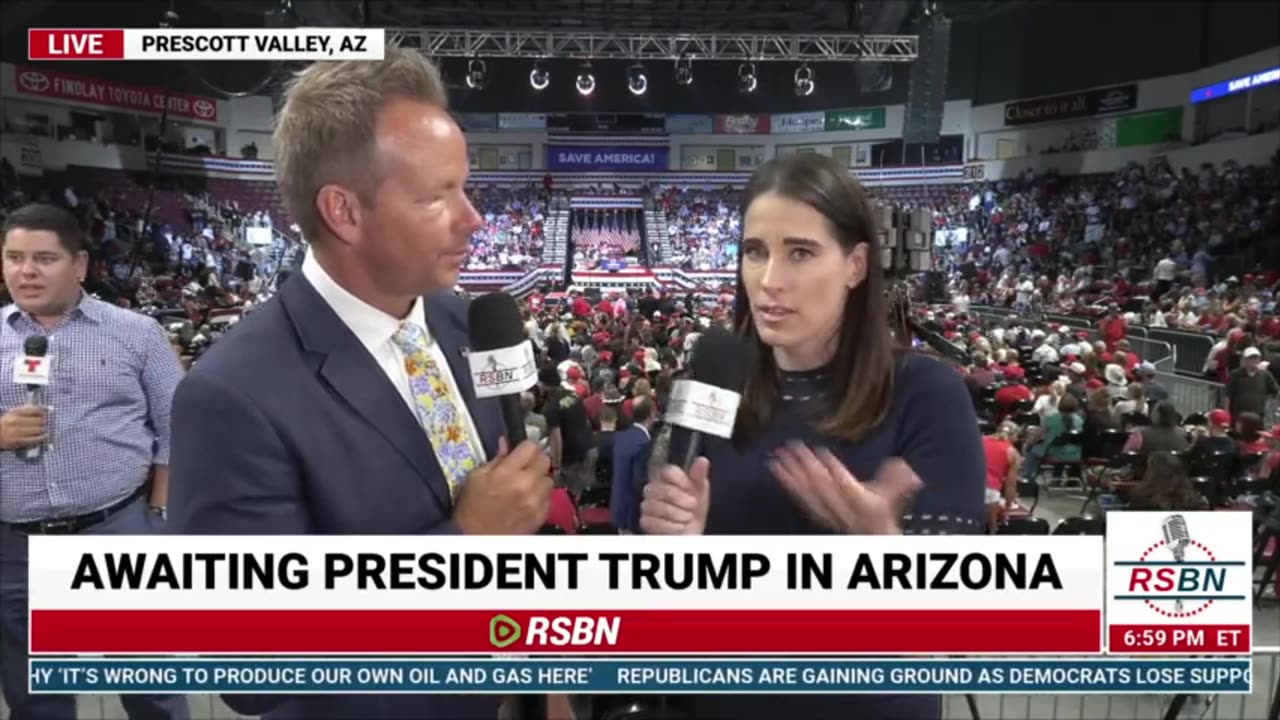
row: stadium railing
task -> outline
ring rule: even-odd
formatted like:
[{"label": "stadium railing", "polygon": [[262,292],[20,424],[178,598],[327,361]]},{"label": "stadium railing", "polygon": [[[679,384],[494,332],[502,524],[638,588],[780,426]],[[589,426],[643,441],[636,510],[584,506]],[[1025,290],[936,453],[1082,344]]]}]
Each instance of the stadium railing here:
[{"label": "stadium railing", "polygon": [[1173,346],[1175,353],[1175,371],[1196,374],[1201,374],[1216,339],[1203,333],[1166,329],[1168,328],[1144,328],[1147,338],[1166,342]]},{"label": "stadium railing", "polygon": [[1157,372],[1156,379],[1169,393],[1169,399],[1177,410],[1184,414],[1204,412],[1208,409],[1221,407],[1223,385],[1206,380],[1168,372]]}]

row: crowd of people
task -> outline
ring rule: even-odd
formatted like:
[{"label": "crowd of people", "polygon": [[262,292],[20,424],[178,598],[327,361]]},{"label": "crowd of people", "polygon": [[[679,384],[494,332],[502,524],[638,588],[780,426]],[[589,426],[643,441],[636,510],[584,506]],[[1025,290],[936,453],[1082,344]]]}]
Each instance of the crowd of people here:
[{"label": "crowd of people", "polygon": [[993,320],[947,307],[919,311],[922,325],[971,355],[971,362],[956,367],[965,379],[984,430],[987,459],[987,499],[992,529],[1000,527],[1010,511],[1020,507],[1019,496],[1049,481],[1049,475],[1068,476],[1104,507],[1113,502],[1136,509],[1190,509],[1251,501],[1280,470],[1280,417],[1274,412],[1280,393],[1279,372],[1256,345],[1266,339],[1239,329],[1233,339],[1238,349],[1221,358],[1224,385],[1210,404],[1193,404],[1170,387],[1178,378],[1157,371],[1126,338],[1124,318],[1113,313],[1091,331],[1024,318]]},{"label": "crowd of people", "polygon": [[[968,224],[973,230],[964,246],[946,248],[944,263],[951,274],[952,290],[974,304],[1010,307],[1035,305],[1065,313],[1114,304],[1174,327],[1212,327],[1232,311],[1265,313],[1274,308],[1272,293],[1278,274],[1262,268],[1274,250],[1266,244],[1279,219],[1280,157],[1268,165],[1245,167],[1232,163],[1175,172],[1165,163],[1133,164],[1114,174],[1090,176],[1027,176],[978,188],[967,201]],[[1206,323],[1204,310],[1215,305]]]},{"label": "crowd of people", "polygon": [[517,187],[487,185],[471,189],[471,201],[483,218],[484,224],[472,237],[470,254],[467,261],[467,268],[471,270],[522,270],[541,263],[545,243],[544,224],[547,211],[547,194],[537,186]]},{"label": "crowd of people", "polygon": [[718,190],[701,190],[671,186],[654,190],[654,199],[665,213],[668,225],[667,232],[671,250],[670,264],[693,270],[722,270],[737,267],[737,241],[741,235],[740,190],[729,188]]},{"label": "crowd of people", "polygon": [[12,211],[31,202],[46,203],[70,210],[85,227],[90,260],[83,285],[87,291],[100,300],[151,315],[164,324],[174,345],[188,365],[245,312],[272,295],[279,272],[288,265],[296,247],[276,233],[265,243],[249,243],[248,227],[271,231],[272,219],[264,212],[243,212],[234,204],[205,196],[184,195],[183,223],[146,222],[144,207],[131,206],[108,189],[90,191],[69,186],[56,187],[47,182],[18,185],[14,176],[0,186],[0,223]]},{"label": "crowd of people", "polygon": [[[1280,396],[1276,370],[1252,344],[1233,357],[1219,402],[1201,407],[1183,407],[1157,371],[1123,336],[1020,319],[996,323],[946,307],[919,310],[920,325],[970,354],[971,362],[954,366],[962,374],[984,432],[988,464],[988,499],[994,531],[1018,503],[1019,486],[1045,483],[1065,469],[1073,481],[1094,489],[1102,504],[1125,503],[1146,507],[1185,497],[1218,505],[1242,498],[1241,477],[1264,481],[1280,471],[1280,419],[1267,412]],[[529,435],[557,448],[555,466],[568,469],[564,484],[578,494],[593,484],[609,488],[610,523],[625,532],[637,530],[638,490],[646,473],[634,467],[635,454],[663,438],[654,430],[698,338],[711,328],[729,326],[734,295],[725,291],[693,294],[629,293],[586,294],[573,289],[553,302],[540,293],[528,298],[525,330],[545,365],[539,388],[525,395],[523,405]],[[1206,489],[1191,480],[1210,462],[1220,463],[1227,473],[1221,488]],[[1110,469],[1124,455],[1145,457],[1143,464]],[[1108,472],[1086,472],[1088,462]],[[567,505],[559,519],[569,523]]]}]

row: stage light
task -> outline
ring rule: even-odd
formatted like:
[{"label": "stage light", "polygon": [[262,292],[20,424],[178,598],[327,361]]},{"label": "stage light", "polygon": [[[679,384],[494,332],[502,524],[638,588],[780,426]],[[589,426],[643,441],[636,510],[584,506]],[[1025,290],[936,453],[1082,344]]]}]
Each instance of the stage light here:
[{"label": "stage light", "polygon": [[578,92],[584,96],[588,96],[594,91],[596,83],[594,76],[591,71],[591,67],[589,63],[583,63],[577,76],[576,81],[576,87]]},{"label": "stage light", "polygon": [[628,88],[632,94],[639,95],[643,94],[647,89],[647,77],[644,72],[644,68],[639,62],[630,67],[628,71]]},{"label": "stage light", "polygon": [[549,72],[543,68],[536,62],[530,73],[529,82],[533,89],[538,90],[544,90],[549,84]]},{"label": "stage light", "polygon": [[469,61],[467,74],[465,78],[465,83],[469,88],[477,90],[482,90],[484,86],[486,78],[486,66],[483,60],[477,59],[473,59]]},{"label": "stage light", "polygon": [[738,74],[738,90],[742,93],[751,93],[757,88],[757,80],[755,72],[755,67],[753,63],[743,63],[739,65]]},{"label": "stage light", "polygon": [[816,84],[814,78],[814,71],[806,62],[797,69],[794,76],[795,92],[796,96],[807,96],[813,94]]}]

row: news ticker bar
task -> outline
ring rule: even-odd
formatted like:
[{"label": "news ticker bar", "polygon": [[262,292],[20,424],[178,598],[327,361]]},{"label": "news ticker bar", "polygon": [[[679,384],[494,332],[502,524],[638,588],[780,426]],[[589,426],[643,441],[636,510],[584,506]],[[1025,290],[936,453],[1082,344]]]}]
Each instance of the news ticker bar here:
[{"label": "news ticker bar", "polygon": [[382,60],[385,52],[385,30],[356,28],[234,29],[196,28],[33,28],[28,30],[28,60],[38,61],[135,60],[212,61]]},{"label": "news ticker bar", "polygon": [[1247,694],[1253,689],[1250,659],[1074,659],[926,660],[896,659],[835,660],[755,659],[509,659],[373,660],[315,658],[304,660],[256,659],[32,659],[30,665],[31,693],[223,693],[324,694],[328,693],[485,694],[538,693],[599,694],[757,693],[906,694],[958,693],[985,694],[1013,693],[1128,694],[1160,693]]}]

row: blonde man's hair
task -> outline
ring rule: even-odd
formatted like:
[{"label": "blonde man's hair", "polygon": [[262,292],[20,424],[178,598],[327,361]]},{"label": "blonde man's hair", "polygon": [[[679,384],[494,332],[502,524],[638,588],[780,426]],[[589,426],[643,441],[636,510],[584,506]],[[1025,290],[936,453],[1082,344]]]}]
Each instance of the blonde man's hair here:
[{"label": "blonde man's hair", "polygon": [[323,224],[314,203],[318,192],[325,184],[340,184],[355,191],[363,203],[370,204],[384,172],[375,151],[375,128],[379,110],[392,98],[406,98],[447,109],[447,93],[438,69],[424,56],[410,49],[387,47],[383,61],[316,62],[297,74],[286,89],[284,105],[277,119],[274,135],[275,172],[286,207],[309,241],[323,233]]}]

